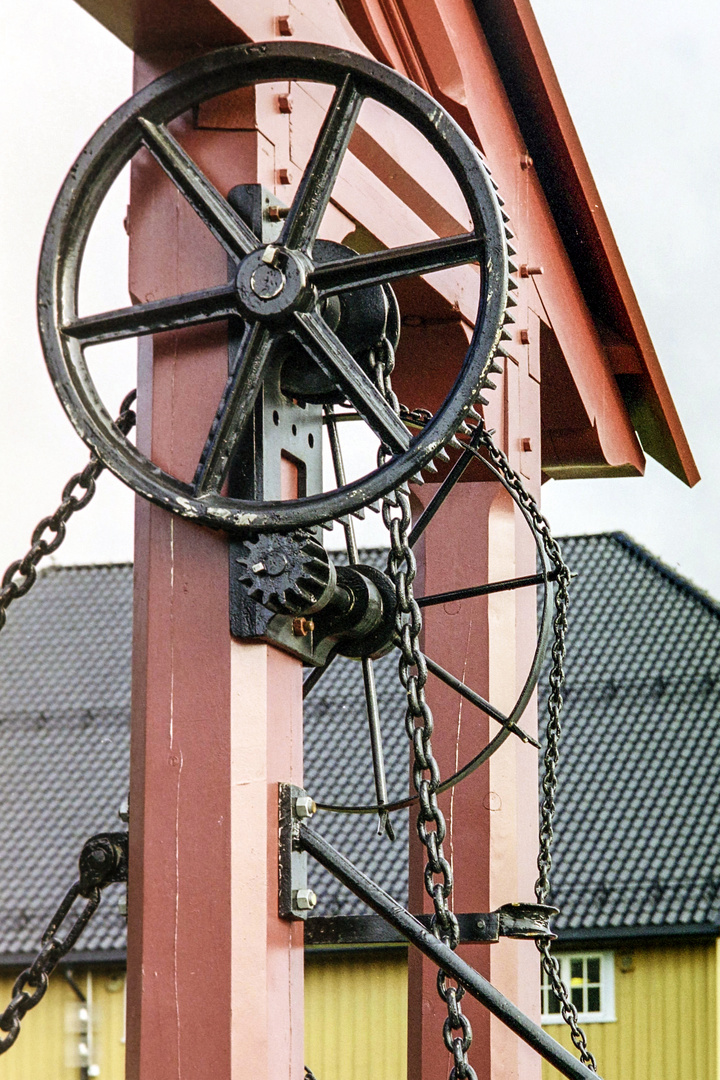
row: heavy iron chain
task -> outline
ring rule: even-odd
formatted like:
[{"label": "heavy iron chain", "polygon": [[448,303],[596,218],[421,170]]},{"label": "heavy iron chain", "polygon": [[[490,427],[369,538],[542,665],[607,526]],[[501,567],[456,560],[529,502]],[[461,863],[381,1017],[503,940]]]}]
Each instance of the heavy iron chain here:
[{"label": "heavy iron chain", "polygon": [[[91,453],[89,462],[81,472],[72,476],[63,490],[61,503],[53,513],[40,521],[32,533],[30,548],[22,558],[11,563],[5,571],[0,588],[0,630],[5,626],[7,609],[12,601],[27,594],[37,579],[37,565],[42,559],[56,551],[65,539],[67,522],[74,513],[86,507],[95,494],[97,478],[105,468],[95,454]],[[136,391],[132,390],[124,399],[115,424],[123,434],[128,434],[135,424],[136,416],[131,407],[136,397]],[[78,487],[84,493],[80,495],[74,494]]]},{"label": "heavy iron chain", "polygon": [[[423,883],[434,904],[433,933],[454,951],[459,942],[459,924],[448,903],[453,887],[452,869],[442,849],[447,827],[436,794],[441,782],[440,771],[432,750],[433,716],[425,697],[427,665],[419,644],[422,627],[422,613],[413,595],[413,584],[417,571],[415,558],[409,543],[412,520],[408,485],[403,485],[382,500],[382,516],[390,537],[388,573],[395,587],[396,599],[396,632],[400,648],[399,677],[407,693],[406,730],[414,751],[413,782],[419,797],[418,834],[428,854]],[[449,1012],[443,1026],[443,1040],[454,1061],[449,1080],[477,1080],[477,1074],[466,1057],[472,1041],[471,1026],[459,1003],[465,992],[439,969],[437,983],[438,992]],[[391,343],[385,339],[368,355],[378,388],[397,415],[401,416],[401,407],[391,385],[391,376],[395,361]],[[389,451],[381,446],[377,464],[382,465]]]},{"label": "heavy iron chain", "polygon": [[[59,962],[75,944],[100,904],[102,888],[111,881],[126,880],[127,855],[119,853],[124,841],[117,839],[124,834],[100,834],[86,843],[80,858],[80,877],[71,887],[47,927],[41,941],[41,949],[31,966],[19,975],[13,987],[11,1001],[0,1016],[0,1031],[8,1033],[0,1039],[0,1055],[9,1050],[19,1035],[21,1022],[27,1012],[38,1004],[47,990],[49,978]],[[96,492],[96,480],[105,467],[92,452],[89,462],[81,472],[72,476],[63,489],[62,500],[54,513],[42,519],[33,531],[30,548],[22,558],[11,563],[5,571],[0,588],[0,631],[6,625],[7,609],[12,601],[27,594],[37,580],[37,565],[45,557],[57,550],[65,538],[67,522],[74,513],[88,505]],[[124,435],[134,427],[136,417],[132,408],[136,394],[134,389],[123,400],[116,425]],[[78,898],[86,899],[86,903],[64,938],[58,939],[57,933]],[[83,494],[75,495],[76,488],[81,488]]]},{"label": "heavy iron chain", "polygon": [[[0,1038],[0,1056],[11,1048],[19,1035],[24,1016],[41,1001],[47,990],[50,976],[60,961],[75,944],[100,904],[103,890],[109,883],[127,881],[127,833],[103,833],[91,838],[84,846],[79,861],[79,877],[73,884],[47,926],[41,940],[41,948],[32,965],[20,974],[14,984],[10,1003],[0,1015],[0,1031],[8,1033]],[[78,898],[84,899],[86,903],[63,938],[58,937],[58,933]]]},{"label": "heavy iron chain", "polygon": [[[520,477],[512,468],[506,456],[494,443],[481,417],[478,423],[477,443],[484,448],[492,464],[515,494],[531,519],[533,527],[540,536],[545,550],[556,571],[555,615],[553,622],[554,638],[551,653],[552,660],[549,677],[548,715],[540,813],[538,868],[539,874],[535,886],[535,894],[538,904],[546,904],[550,893],[550,872],[552,864],[553,823],[556,806],[557,777],[566,649],[565,641],[568,625],[570,571],[564,561],[559,544],[552,536],[549,525],[531,494],[526,489]],[[560,1003],[562,1017],[570,1029],[571,1037],[583,1064],[597,1073],[596,1060],[588,1048],[585,1034],[578,1021],[578,1012],[561,977],[559,961],[551,952],[549,939],[536,940],[542,964],[553,992]]]}]

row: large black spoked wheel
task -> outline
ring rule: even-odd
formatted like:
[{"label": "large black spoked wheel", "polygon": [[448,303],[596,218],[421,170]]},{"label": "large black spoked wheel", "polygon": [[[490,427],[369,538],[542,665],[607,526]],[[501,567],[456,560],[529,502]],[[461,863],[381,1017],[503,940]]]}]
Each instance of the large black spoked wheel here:
[{"label": "large black spoked wheel", "polygon": [[[316,525],[360,509],[419,473],[456,433],[482,389],[498,353],[506,309],[508,260],[503,217],[489,174],[473,145],[436,101],[397,73],[366,58],[317,44],[278,42],[227,48],[189,62],[143,89],[110,117],[80,154],[58,196],[45,236],[39,275],[39,323],[46,359],[56,390],[76,430],[104,464],[139,494],[172,512],[230,531],[279,531]],[[472,261],[480,265],[480,298],[473,336],[453,385],[430,423],[413,435],[322,315],[331,296]],[[99,397],[86,361],[84,347],[224,319],[241,317],[245,327],[238,359],[226,387],[191,484],[180,480],[148,461],[119,430]],[[234,281],[204,290],[81,318],[77,308],[78,283],[86,240],[103,199],[121,170],[143,146],[151,153],[238,267]],[[274,350],[289,334],[344,399],[357,411],[389,452],[382,465],[360,481],[284,503],[231,498],[221,491]],[[447,163],[464,196],[472,223],[472,232],[364,255],[321,262],[313,256],[314,243],[364,99],[375,99],[414,125]],[[277,244],[263,244],[182,148],[166,125],[194,105],[245,85],[282,80],[319,82],[335,86],[334,94]]]}]

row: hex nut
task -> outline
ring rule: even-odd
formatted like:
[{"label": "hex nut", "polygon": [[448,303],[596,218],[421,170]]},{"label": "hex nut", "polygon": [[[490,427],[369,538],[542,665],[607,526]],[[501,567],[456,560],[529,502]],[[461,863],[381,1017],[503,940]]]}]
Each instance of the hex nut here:
[{"label": "hex nut", "polygon": [[314,909],[317,904],[317,897],[313,890],[309,889],[298,889],[294,895],[294,906],[301,911],[306,911]]},{"label": "hex nut", "polygon": [[308,795],[296,797],[294,806],[296,818],[303,819],[313,816],[317,810],[317,806],[314,800]]}]

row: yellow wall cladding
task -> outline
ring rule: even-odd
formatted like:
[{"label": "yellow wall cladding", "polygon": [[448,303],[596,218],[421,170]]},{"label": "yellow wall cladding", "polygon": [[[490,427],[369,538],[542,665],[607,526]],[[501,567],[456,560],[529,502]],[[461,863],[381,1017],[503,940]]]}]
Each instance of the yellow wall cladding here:
[{"label": "yellow wall cladding", "polygon": [[[41,1002],[23,1018],[20,1034],[15,1044],[0,1060],[0,1076],[5,1080],[74,1080],[81,1075],[78,1048],[81,1039],[78,1010],[81,1003],[60,972],[56,971],[50,980],[49,988]],[[101,1080],[124,1080],[124,974],[120,972],[100,972],[94,971],[90,981],[92,1003],[94,1051],[91,1063],[99,1065]],[[0,1009],[9,1001],[15,976],[2,973],[0,977]],[[81,990],[87,995],[88,977],[85,969],[75,968],[72,974]]]},{"label": "yellow wall cladding", "polygon": [[305,1062],[320,1080],[398,1080],[407,1074],[407,954],[404,948],[308,952],[305,963]]},{"label": "yellow wall cladding", "polygon": [[[584,1025],[590,1050],[595,1055],[602,1080],[719,1080],[717,1066],[717,1026],[716,943],[665,944],[657,946],[630,945],[615,949],[615,990],[616,1022]],[[571,1041],[564,1025],[551,1025],[547,1031],[572,1051]],[[543,1062],[543,1080],[559,1080],[561,1074]]]}]

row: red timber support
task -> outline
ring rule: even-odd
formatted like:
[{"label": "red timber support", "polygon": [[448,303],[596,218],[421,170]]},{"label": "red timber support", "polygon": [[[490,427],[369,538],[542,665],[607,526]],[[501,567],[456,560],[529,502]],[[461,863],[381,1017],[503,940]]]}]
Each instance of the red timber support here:
[{"label": "red timber support", "polygon": [[[128,954],[127,1074],[133,1080],[189,1080],[211,1076],[224,1080],[264,1076],[299,1080],[303,1066],[303,925],[278,919],[277,782],[302,783],[302,664],[267,646],[232,641],[229,631],[227,538],[138,500],[136,518],[132,741],[130,795],[130,864]],[[143,451],[175,475],[191,478],[226,379],[228,360],[225,326],[159,336],[141,347],[138,390],[138,439]],[[137,161],[133,169],[131,210],[131,291],[138,300],[172,294],[227,280],[226,259],[189,207],[148,157]],[[235,183],[263,181],[264,141],[258,131],[233,130],[232,117],[225,116],[224,130],[175,129],[206,172],[225,192]],[[137,66],[138,84],[143,84],[176,59]]]}]

